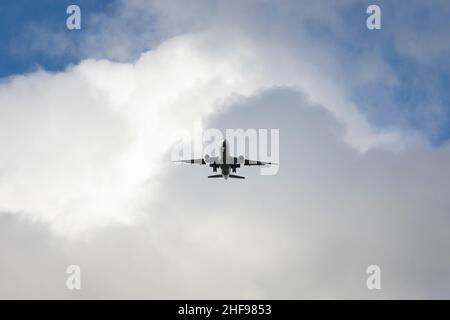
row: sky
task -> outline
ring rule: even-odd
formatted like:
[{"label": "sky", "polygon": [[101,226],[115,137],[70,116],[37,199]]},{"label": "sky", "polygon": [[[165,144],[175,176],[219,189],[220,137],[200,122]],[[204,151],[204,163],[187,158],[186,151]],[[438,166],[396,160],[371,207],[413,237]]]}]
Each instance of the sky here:
[{"label": "sky", "polygon": [[[450,197],[450,116],[450,26],[448,1],[289,1],[250,0],[246,1],[117,0],[113,1],[6,1],[0,7],[0,298],[124,299],[348,299],[448,299],[450,295]],[[280,129],[279,168],[277,175],[261,175],[257,168],[240,169],[246,180],[207,179],[211,168],[173,164],[170,157],[180,130],[191,131],[199,121],[206,128]],[[81,7],[82,30],[66,29],[66,6],[75,3]],[[381,6],[382,30],[368,30],[366,8],[372,3]],[[66,267],[78,264],[82,273],[82,290],[68,290]],[[380,265],[382,289],[368,291],[366,267]]]}]

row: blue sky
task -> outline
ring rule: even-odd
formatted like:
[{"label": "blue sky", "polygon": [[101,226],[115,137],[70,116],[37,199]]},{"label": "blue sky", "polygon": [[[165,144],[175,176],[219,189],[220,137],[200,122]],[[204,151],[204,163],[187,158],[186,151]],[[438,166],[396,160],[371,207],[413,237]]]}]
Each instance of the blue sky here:
[{"label": "blue sky", "polygon": [[[33,51],[29,51],[27,46],[20,47],[24,45],[23,41],[28,41],[27,34],[30,28],[38,26],[42,28],[56,32],[64,32],[68,40],[75,43],[83,36],[82,32],[75,31],[69,32],[66,27],[66,20],[68,16],[65,11],[69,5],[75,3],[81,7],[82,11],[82,19],[89,19],[90,16],[100,12],[105,12],[111,4],[111,1],[105,0],[81,0],[76,2],[68,0],[41,0],[37,1],[17,0],[6,0],[0,2],[0,77],[6,77],[10,75],[26,73],[34,70],[39,66],[52,71],[63,70],[67,64],[78,62],[78,58],[68,54],[58,55],[51,55],[47,53]],[[89,24],[84,23],[83,28],[89,31]],[[36,37],[34,40],[39,41]]]},{"label": "blue sky", "polygon": [[[335,51],[345,70],[352,72],[356,58],[365,52],[372,52],[380,57],[390,67],[398,81],[394,84],[380,82],[356,85],[353,91],[353,100],[366,115],[371,123],[379,127],[401,127],[407,129],[417,130],[426,137],[431,144],[438,147],[450,139],[450,58],[450,21],[448,17],[450,3],[438,1],[356,1],[341,9],[341,14],[346,34],[337,36],[335,30],[320,28],[316,24],[311,27],[314,35],[318,38],[325,37]],[[368,31],[365,24],[367,15],[362,14],[370,3],[380,5],[382,16],[382,30]],[[418,43],[412,44],[412,49],[422,47],[419,54],[410,53],[400,47],[402,42],[410,41],[411,34],[417,36]],[[449,44],[434,52],[432,47],[426,48],[428,37]],[[431,108],[431,103],[441,106],[438,110]],[[367,60],[367,65],[372,62]]]}]

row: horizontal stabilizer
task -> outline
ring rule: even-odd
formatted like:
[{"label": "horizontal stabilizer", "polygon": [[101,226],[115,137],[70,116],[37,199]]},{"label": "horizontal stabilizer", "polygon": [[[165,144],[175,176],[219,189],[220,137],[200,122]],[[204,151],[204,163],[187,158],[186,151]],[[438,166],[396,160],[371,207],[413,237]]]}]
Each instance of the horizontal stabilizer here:
[{"label": "horizontal stabilizer", "polygon": [[232,178],[241,179],[245,179],[245,177],[236,175],[231,175],[230,173],[229,177]]},{"label": "horizontal stabilizer", "polygon": [[209,178],[222,178],[222,175],[220,174],[216,175],[213,175],[207,177]]}]

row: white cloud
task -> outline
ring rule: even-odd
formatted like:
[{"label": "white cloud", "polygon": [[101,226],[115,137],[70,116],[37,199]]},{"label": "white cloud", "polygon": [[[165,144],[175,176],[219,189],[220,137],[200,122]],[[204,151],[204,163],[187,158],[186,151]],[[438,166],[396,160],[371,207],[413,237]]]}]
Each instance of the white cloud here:
[{"label": "white cloud", "polygon": [[1,139],[2,155],[0,163],[3,173],[0,183],[2,209],[13,212],[21,212],[31,218],[49,223],[56,232],[68,235],[113,222],[130,222],[131,217],[139,211],[139,197],[151,198],[152,179],[160,172],[161,157],[171,146],[174,131],[181,127],[189,128],[192,121],[211,110],[215,104],[235,91],[245,93],[255,89],[253,82],[245,83],[242,73],[233,66],[233,61],[226,56],[220,57],[209,56],[208,52],[195,47],[195,40],[190,35],[167,42],[156,51],[143,55],[136,64],[121,64],[104,61],[86,60],[79,65],[57,74],[41,72],[30,75],[15,77],[0,87]]},{"label": "white cloud", "polygon": [[[396,133],[376,133],[351,103],[347,101],[331,75],[321,76],[311,52],[305,52],[305,59],[297,59],[280,45],[268,46],[246,37],[219,33],[214,30],[180,36],[167,40],[154,50],[145,53],[134,63],[116,63],[105,60],[87,60],[62,72],[53,74],[42,71],[24,76],[14,77],[0,87],[2,156],[0,164],[5,173],[0,183],[2,209],[22,213],[31,218],[49,223],[55,232],[71,236],[91,228],[115,222],[130,223],[141,210],[142,203],[151,200],[155,177],[160,173],[165,160],[161,157],[172,146],[174,132],[179,129],[191,129],[193,122],[221,108],[226,99],[234,95],[249,96],[262,89],[277,86],[288,86],[305,90],[312,101],[328,108],[342,121],[347,124],[346,141],[358,149],[364,150],[381,145],[398,145],[401,141]],[[272,62],[283,55],[283,60]]]}]

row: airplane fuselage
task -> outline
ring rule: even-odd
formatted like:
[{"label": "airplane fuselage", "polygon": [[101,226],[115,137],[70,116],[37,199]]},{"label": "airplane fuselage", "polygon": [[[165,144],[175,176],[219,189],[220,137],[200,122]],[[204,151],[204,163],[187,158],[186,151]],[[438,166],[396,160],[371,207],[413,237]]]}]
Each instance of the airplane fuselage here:
[{"label": "airplane fuselage", "polygon": [[231,168],[230,165],[224,164],[223,163],[220,167],[222,175],[224,179],[228,179],[229,176],[231,172]]},{"label": "airplane fuselage", "polygon": [[230,160],[229,153],[229,145],[227,141],[228,140],[223,140],[221,144],[220,151],[220,162],[219,160],[221,173],[224,179],[228,179],[229,176],[231,172],[231,165],[228,163],[231,162],[226,159]]}]

